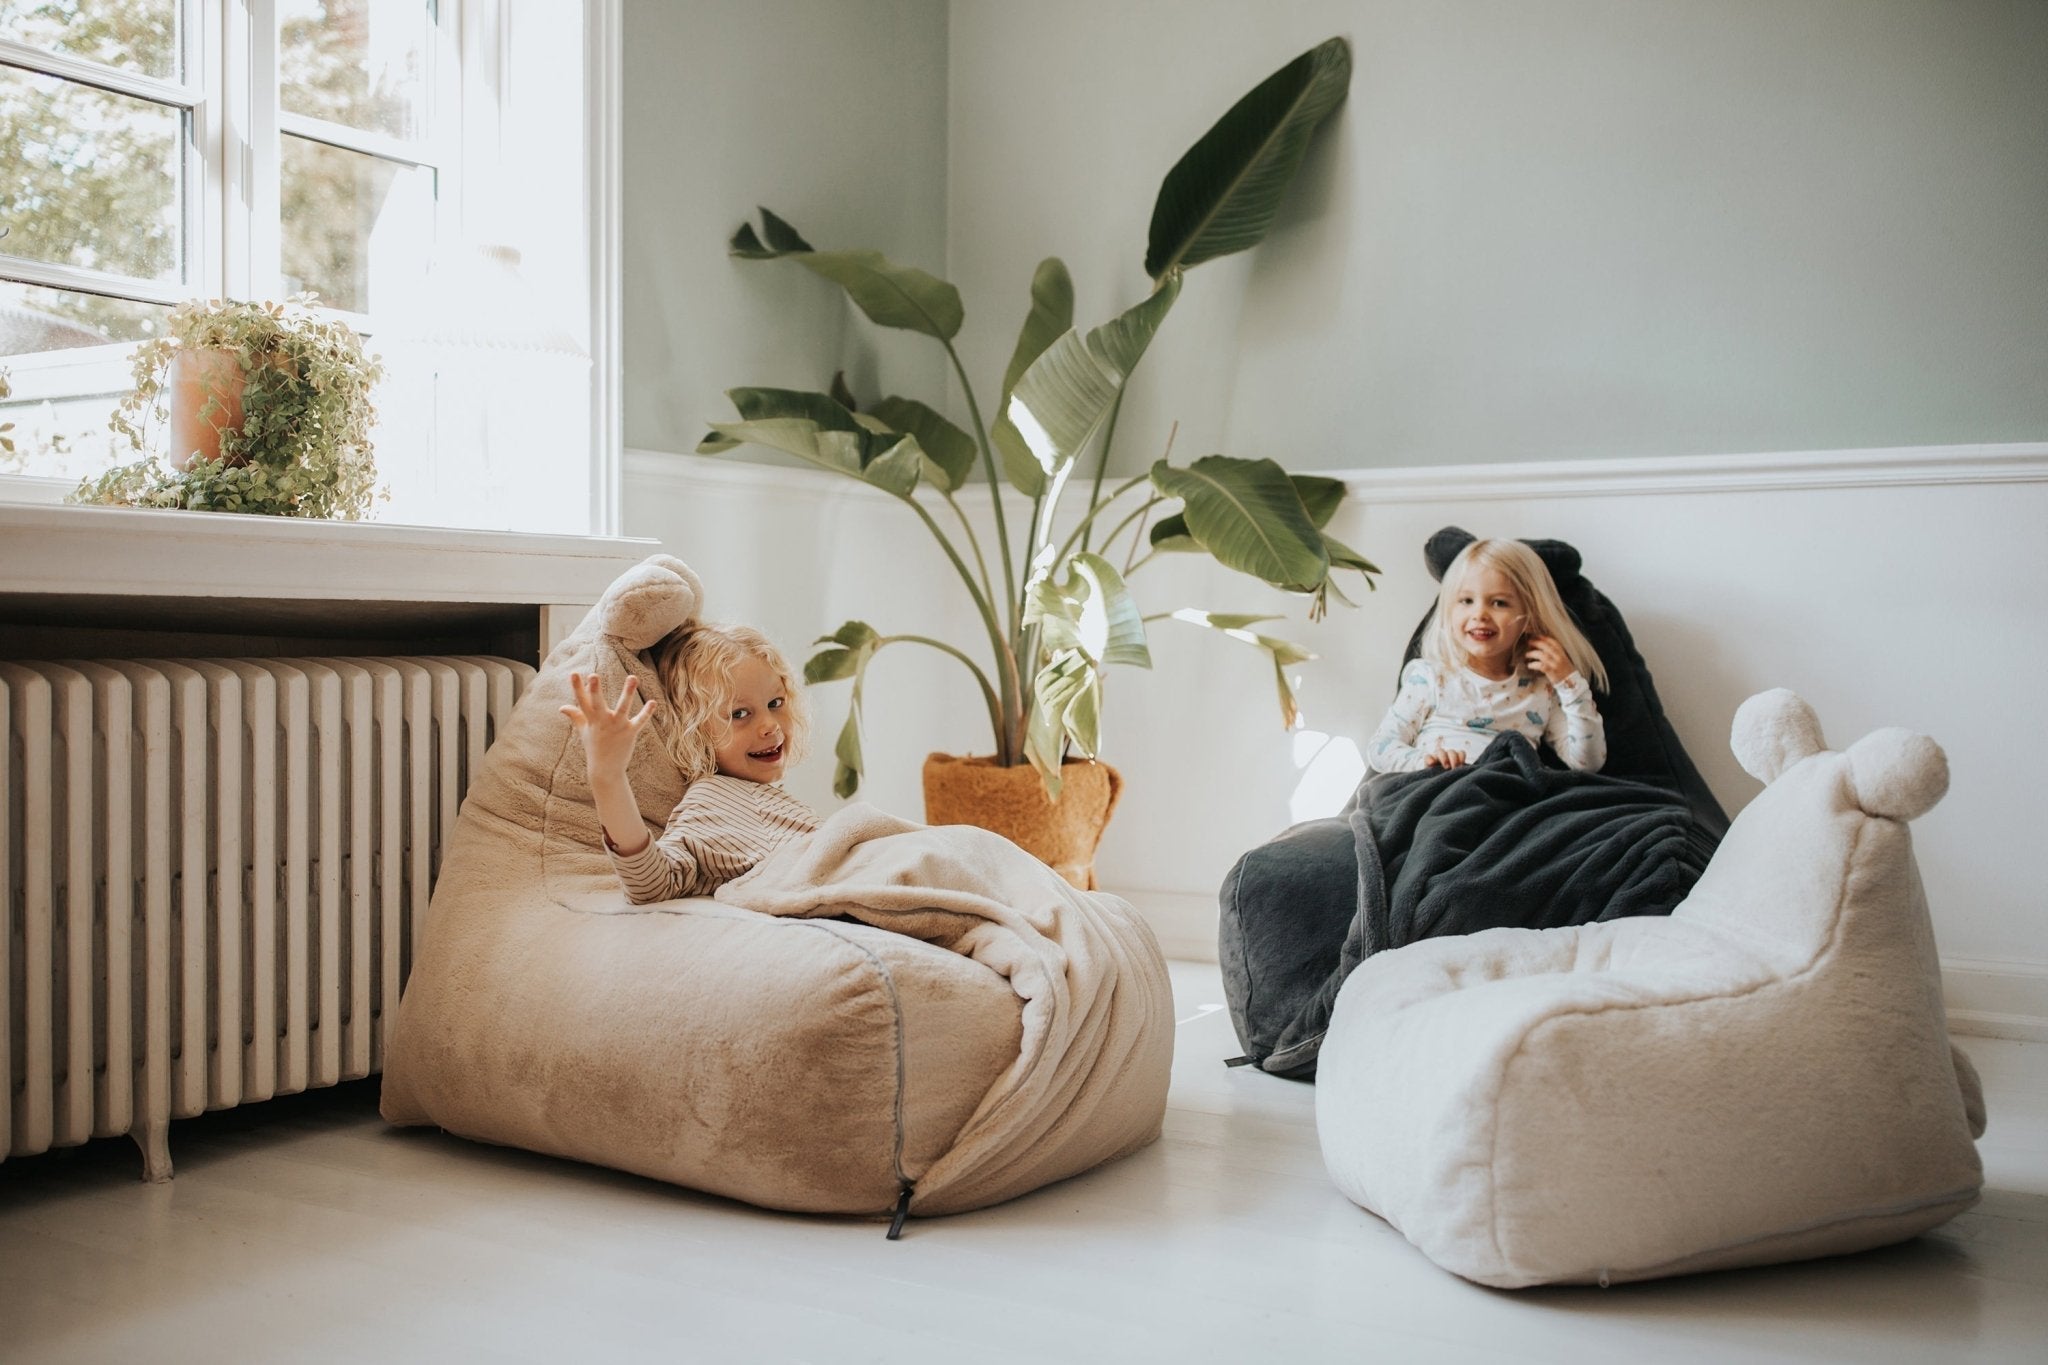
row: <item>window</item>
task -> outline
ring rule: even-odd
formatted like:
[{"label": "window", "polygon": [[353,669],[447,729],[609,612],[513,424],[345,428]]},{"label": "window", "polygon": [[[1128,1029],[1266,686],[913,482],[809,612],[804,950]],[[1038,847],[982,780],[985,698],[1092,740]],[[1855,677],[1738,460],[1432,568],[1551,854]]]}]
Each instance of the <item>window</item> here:
[{"label": "window", "polygon": [[[385,520],[580,532],[593,528],[582,498],[526,498],[520,508],[491,490],[525,481],[514,432],[490,428],[459,409],[494,401],[475,380],[449,385],[464,359],[444,348],[391,363],[406,329],[400,318],[434,293],[430,267],[484,243],[517,243],[520,225],[491,210],[510,197],[491,183],[507,165],[505,131],[538,125],[567,130],[545,149],[521,148],[518,173],[533,176],[536,159],[575,186],[584,183],[583,8],[558,0],[0,0],[0,368],[12,376],[0,419],[14,422],[15,453],[0,452],[0,474],[72,481],[136,456],[107,432],[106,418],[128,383],[131,343],[158,333],[172,304],[190,297],[276,298],[309,290],[383,351],[391,376],[380,389],[379,468],[392,493]],[[569,315],[556,320],[576,351],[591,334],[587,197],[569,195],[584,254],[546,266],[566,280],[524,281]],[[574,375],[589,408],[589,365],[573,354]],[[540,61],[557,79],[510,79]],[[547,456],[560,469],[562,432],[556,430]],[[589,445],[588,415],[567,439]],[[488,453],[460,448],[490,439]]]}]

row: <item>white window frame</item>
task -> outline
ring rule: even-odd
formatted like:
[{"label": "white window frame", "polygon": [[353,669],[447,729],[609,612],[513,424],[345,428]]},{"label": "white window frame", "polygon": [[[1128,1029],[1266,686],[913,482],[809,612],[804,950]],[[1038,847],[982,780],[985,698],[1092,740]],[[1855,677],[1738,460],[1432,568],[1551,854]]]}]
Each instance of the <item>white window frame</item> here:
[{"label": "white window frame", "polygon": [[[277,0],[180,0],[182,79],[160,79],[0,39],[0,63],[177,108],[189,116],[182,154],[184,237],[179,279],[148,281],[12,255],[0,237],[0,279],[163,304],[194,297],[277,297],[283,289],[281,253],[282,138],[289,135],[434,171],[436,248],[461,244],[466,226],[464,160],[484,152],[498,118],[484,73],[503,69],[512,0],[438,0],[431,59],[434,76],[424,138],[410,141],[287,112],[278,96]],[[586,201],[589,206],[593,391],[589,530],[597,534],[617,533],[620,436],[618,383],[618,197],[620,0],[586,0]],[[129,387],[134,343],[110,343],[9,359],[16,400],[121,393]],[[70,488],[70,481],[0,474],[0,499],[50,500]],[[375,317],[339,308],[330,312],[364,333],[375,333]]]}]

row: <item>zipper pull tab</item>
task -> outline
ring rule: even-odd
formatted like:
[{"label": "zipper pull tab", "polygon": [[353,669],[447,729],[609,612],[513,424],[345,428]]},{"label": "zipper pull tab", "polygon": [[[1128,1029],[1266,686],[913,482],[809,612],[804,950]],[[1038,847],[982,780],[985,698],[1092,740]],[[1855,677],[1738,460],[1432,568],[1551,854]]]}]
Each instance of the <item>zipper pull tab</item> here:
[{"label": "zipper pull tab", "polygon": [[902,1185],[886,1239],[891,1241],[900,1239],[909,1214],[909,1208],[914,1190],[914,1182],[906,1180]]}]

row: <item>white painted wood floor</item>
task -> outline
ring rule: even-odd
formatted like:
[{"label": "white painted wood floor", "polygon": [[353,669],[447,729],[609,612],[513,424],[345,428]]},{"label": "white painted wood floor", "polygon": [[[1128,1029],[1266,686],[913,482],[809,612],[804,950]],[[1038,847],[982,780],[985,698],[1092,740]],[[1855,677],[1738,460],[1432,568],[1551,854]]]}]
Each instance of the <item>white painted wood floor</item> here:
[{"label": "white painted wood floor", "polygon": [[1137,1156],[990,1211],[913,1224],[895,1245],[875,1223],[769,1214],[620,1174],[380,1123],[371,1082],[174,1125],[175,1182],[146,1187],[126,1140],[0,1163],[0,1357],[8,1361],[706,1360],[711,1361],[1754,1361],[2048,1361],[2048,1045],[1965,1039],[1990,1088],[1986,1197],[1978,1208],[1923,1239],[1861,1256],[1613,1288],[1496,1293],[1436,1269],[1387,1226],[1341,1199],[1321,1172],[1309,1087],[1220,1065],[1236,1049],[1213,965],[1175,964],[1181,1030],[1165,1138]]}]

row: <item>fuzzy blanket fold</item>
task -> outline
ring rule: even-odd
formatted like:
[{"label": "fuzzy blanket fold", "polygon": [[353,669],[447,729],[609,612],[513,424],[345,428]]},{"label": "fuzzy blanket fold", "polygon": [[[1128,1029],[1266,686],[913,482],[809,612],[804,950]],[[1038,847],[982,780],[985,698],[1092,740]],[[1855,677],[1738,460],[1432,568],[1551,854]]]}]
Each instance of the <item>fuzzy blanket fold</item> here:
[{"label": "fuzzy blanket fold", "polygon": [[[1151,1142],[1158,1134],[1173,1046],[1171,990],[1153,934],[1129,905],[1113,895],[1076,890],[1043,864],[1001,837],[970,826],[922,826],[857,802],[836,812],[810,838],[787,845],[716,893],[719,901],[769,915],[808,918],[844,917],[939,945],[988,967],[1006,980],[1022,1002],[1023,1042],[1015,1062],[984,1095],[949,1150],[917,1180],[912,1212],[941,1213],[985,1203],[995,1187],[1015,1187],[1033,1166],[1070,1171],[1107,1161]],[[1094,1115],[1084,1127],[1073,1116]]]}]

